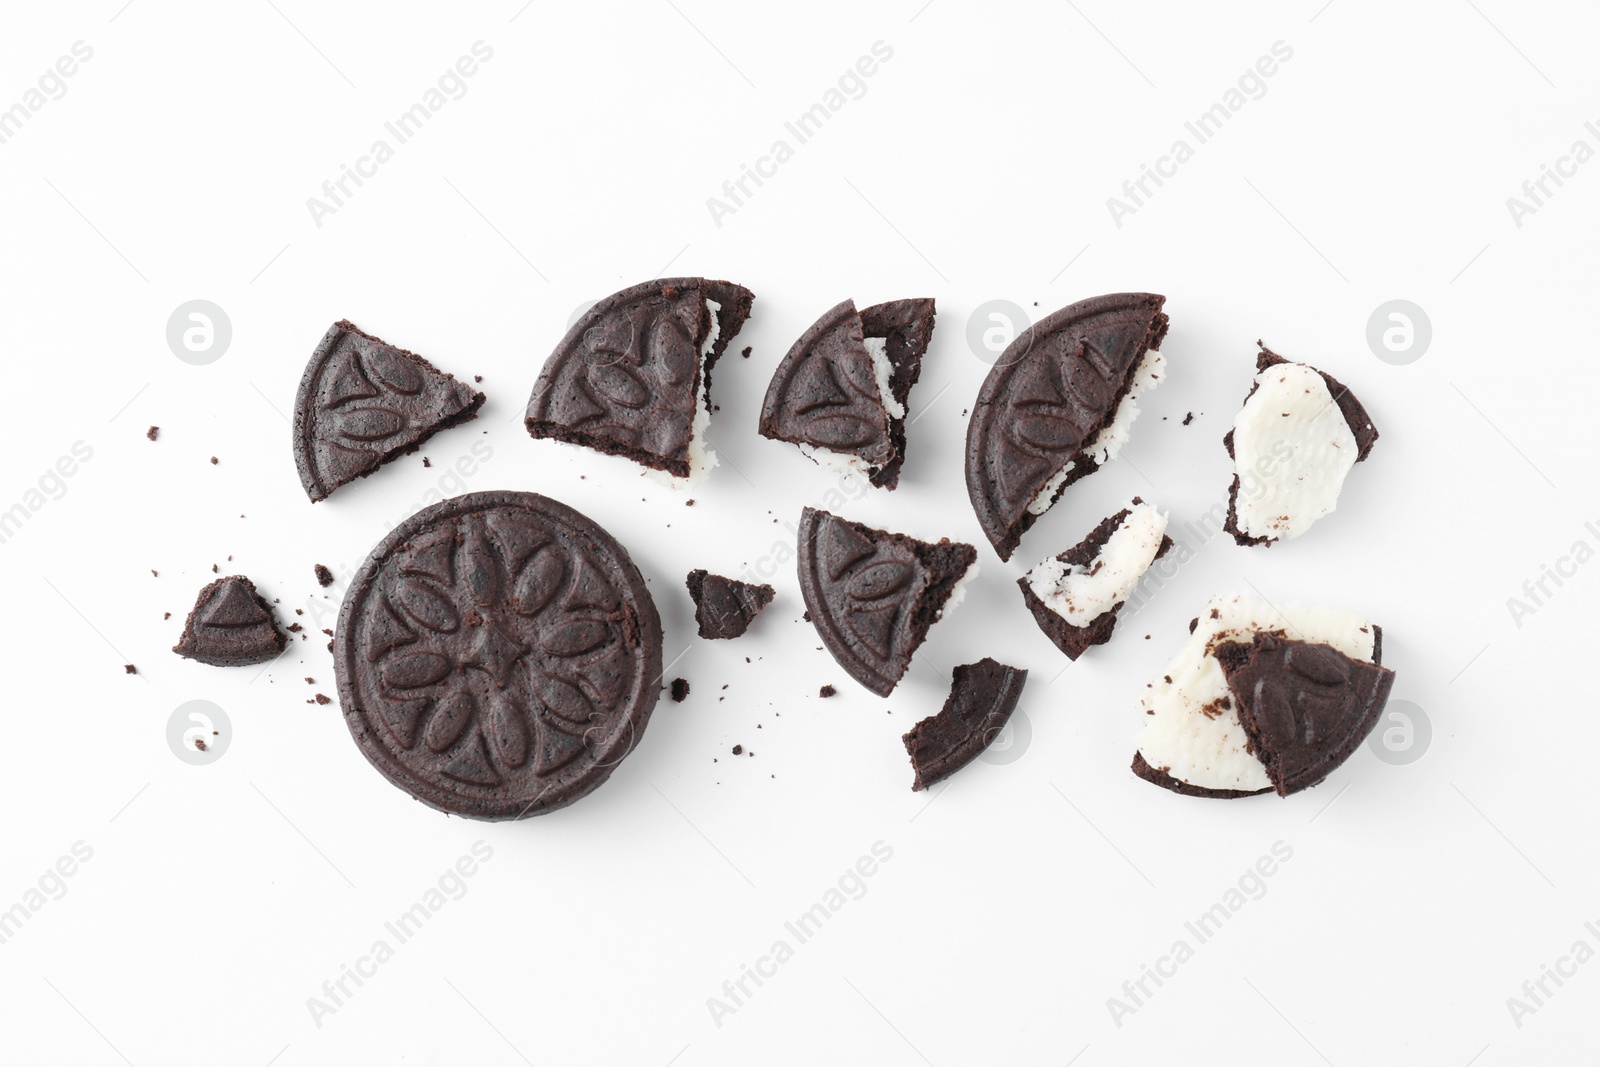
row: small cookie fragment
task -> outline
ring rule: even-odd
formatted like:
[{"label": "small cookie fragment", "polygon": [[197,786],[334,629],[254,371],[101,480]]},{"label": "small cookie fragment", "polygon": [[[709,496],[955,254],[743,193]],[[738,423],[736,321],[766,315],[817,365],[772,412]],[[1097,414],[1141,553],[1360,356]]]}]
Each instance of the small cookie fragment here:
[{"label": "small cookie fragment", "polygon": [[1229,489],[1229,509],[1224,528],[1239,545],[1265,545],[1302,535],[1319,519],[1334,511],[1343,484],[1354,463],[1366,460],[1380,435],[1359,401],[1340,381],[1305,364],[1291,362],[1258,342],[1257,372],[1241,409],[1223,442],[1237,469]]},{"label": "small cookie fragment", "polygon": [[331,586],[335,580],[333,574],[329,568],[322,564],[318,563],[314,565],[314,573],[317,581],[320,586],[325,588]]},{"label": "small cookie fragment", "polygon": [[932,625],[963,599],[965,584],[977,575],[976,550],[970,545],[944,539],[932,544],[901,534],[876,529],[809,507],[803,510],[797,537],[799,580],[809,615],[827,650],[852,677],[878,696],[888,696],[905,673]]},{"label": "small cookie fragment", "polygon": [[825,699],[834,697],[837,693],[837,689],[832,684],[825,684],[819,688],[819,698]]},{"label": "small cookie fragment", "polygon": [[691,689],[690,683],[685,679],[680,677],[674,679],[670,686],[670,697],[673,702],[682,703],[688,696]]},{"label": "small cookie fragment", "polygon": [[288,639],[279,628],[271,605],[259,595],[250,579],[240,574],[214,580],[202,589],[187,620],[180,640],[172,650],[183,657],[218,666],[241,666],[271,661],[285,649]]},{"label": "small cookie fragment", "polygon": [[147,429],[146,434],[147,439],[153,442],[157,440],[159,435],[159,426],[152,425]]},{"label": "small cookie fragment", "polygon": [[704,639],[732,639],[743,635],[759,612],[773,600],[776,590],[770,585],[755,585],[709,573],[703,569],[696,569],[687,576],[686,585],[696,608],[695,615],[699,636]]},{"label": "small cookie fragment", "polygon": [[1035,566],[1017,581],[1026,604],[1041,629],[1069,659],[1076,660],[1087,648],[1110,641],[1118,613],[1149,568],[1174,545],[1166,534],[1167,516],[1135,496],[1128,506],[1104,520],[1079,544]]},{"label": "small cookie fragment", "polygon": [[124,665],[125,674],[134,675],[138,673],[136,665],[129,663]]},{"label": "small cookie fragment", "polygon": [[917,723],[902,739],[915,772],[913,791],[923,790],[955,773],[974,759],[997,738],[1016,707],[1028,674],[1027,670],[1006,666],[990,658],[954,668],[951,691],[939,713]]}]

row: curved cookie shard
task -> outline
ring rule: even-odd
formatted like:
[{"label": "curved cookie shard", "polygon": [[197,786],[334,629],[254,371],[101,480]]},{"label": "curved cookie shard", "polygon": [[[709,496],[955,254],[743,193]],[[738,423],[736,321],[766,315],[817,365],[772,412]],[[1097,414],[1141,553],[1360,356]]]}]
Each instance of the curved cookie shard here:
[{"label": "curved cookie shard", "polygon": [[703,569],[695,569],[688,574],[686,584],[695,608],[695,616],[699,636],[704,639],[731,639],[744,635],[756,616],[776,597],[772,585],[755,585],[713,574]]},{"label": "curved cookie shard", "polygon": [[599,786],[639,742],[661,691],[663,635],[658,614],[644,579],[623,546],[589,518],[550,498],[523,492],[468,493],[425,508],[398,525],[368,556],[341,604],[333,648],[340,703],[350,733],[367,760],[392,784],[431,807],[470,818],[498,820],[538,816],[572,803]]},{"label": "curved cookie shard", "polygon": [[287,636],[279,629],[272,606],[260,596],[250,579],[241,575],[232,575],[213,581],[202,589],[187,619],[179,642],[172,650],[180,656],[216,666],[241,666],[267,662],[280,655],[287,645]]},{"label": "curved cookie shard", "polygon": [[643,282],[601,300],[573,325],[546,362],[536,382],[526,410],[525,424],[530,436],[568,442],[627,459],[680,481],[692,481],[717,462],[705,439],[710,410],[709,398],[713,368],[748,317],[755,296],[732,282],[685,277]]},{"label": "curved cookie shard", "polygon": [[999,735],[1017,705],[1028,674],[1027,670],[1010,667],[987,657],[977,663],[957,666],[953,673],[952,688],[940,712],[917,723],[902,739],[915,772],[913,791],[921,791],[955,773],[978,756]]},{"label": "curved cookie shard", "polygon": [[1214,649],[1235,701],[1241,725],[1278,795],[1285,796],[1317,785],[1354,753],[1378,722],[1392,686],[1394,671],[1354,658],[1330,646],[1291,639],[1282,634],[1257,632],[1249,643],[1225,641]]},{"label": "curved cookie shard", "polygon": [[331,326],[312,354],[297,390],[293,428],[295,460],[303,487],[313,503],[321,501],[338,488],[412,451],[438,432],[475,418],[486,397],[414,353],[391,345],[343,320]]},{"label": "curved cookie shard", "polygon": [[774,372],[765,398],[759,428],[763,436],[796,444],[819,465],[863,475],[875,486],[895,489],[905,457],[907,404],[932,334],[936,310],[933,298],[916,298],[877,304],[858,312],[852,300],[845,300],[828,311],[795,343]]},{"label": "curved cookie shard", "polygon": [[1076,660],[1088,647],[1109,642],[1119,611],[1150,566],[1172,548],[1174,542],[1166,534],[1167,516],[1135,496],[1128,506],[1101,522],[1082,542],[1053,558],[1041,562],[1017,580],[1026,604],[1041,629],[1069,659]]},{"label": "curved cookie shard", "polygon": [[976,574],[976,550],[970,545],[945,540],[929,543],[846,520],[820,510],[805,508],[797,534],[799,581],[809,616],[828,651],[851,676],[878,696],[888,696],[903,676],[931,626],[962,599],[965,584]]},{"label": "curved cookie shard", "polygon": [[1229,798],[1273,791],[1274,783],[1241,721],[1239,704],[1215,651],[1220,645],[1252,641],[1257,633],[1284,635],[1309,643],[1328,646],[1353,660],[1377,665],[1381,657],[1381,629],[1354,613],[1326,608],[1286,606],[1281,609],[1254,595],[1237,594],[1214,597],[1200,617],[1192,622],[1189,640],[1144,692],[1140,704],[1145,723],[1136,743],[1135,773],[1149,781],[1185,795]]},{"label": "curved cookie shard", "polygon": [[1317,520],[1335,510],[1338,495],[1352,466],[1367,458],[1380,435],[1356,396],[1338,380],[1305,364],[1293,363],[1261,345],[1252,387],[1224,443],[1237,468],[1229,490],[1229,512],[1224,528],[1241,545],[1263,545],[1300,536]]},{"label": "curved cookie shard", "polygon": [[1127,292],[1091,298],[1056,311],[1018,336],[999,358],[980,389],[969,424],[966,451],[967,488],[980,524],[1002,559],[1009,558],[1026,530],[1058,499],[1065,488],[1117,456],[1137,415],[1136,396],[1158,385],[1165,375],[1165,361],[1158,350],[1169,326],[1162,295]]}]

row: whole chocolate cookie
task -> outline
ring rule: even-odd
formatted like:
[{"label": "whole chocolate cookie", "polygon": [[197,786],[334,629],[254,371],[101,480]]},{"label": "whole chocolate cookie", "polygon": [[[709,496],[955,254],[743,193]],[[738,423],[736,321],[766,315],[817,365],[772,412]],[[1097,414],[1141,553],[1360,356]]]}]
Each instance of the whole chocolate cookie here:
[{"label": "whole chocolate cookie", "polygon": [[475,418],[486,397],[415,353],[393,346],[343,320],[331,326],[312,354],[297,390],[293,428],[295,461],[304,490],[314,504],[340,487],[377,470],[380,466],[412,452],[439,431]]},{"label": "whole chocolate cookie", "polygon": [[966,485],[980,525],[1002,559],[1009,559],[1026,530],[1056,501],[1067,486],[1098,469],[1120,450],[1136,411],[1132,396],[1159,383],[1164,373],[1158,350],[1169,326],[1162,295],[1126,292],[1087,299],[1056,311],[1017,336],[998,359],[981,387],[969,423],[966,450]]},{"label": "whole chocolate cookie", "polygon": [[560,502],[532,493],[497,491],[466,494],[425,508],[401,524],[373,549],[342,603],[333,650],[340,700],[351,734],[369,761],[394,784],[434,808],[474,818],[498,821],[542,814],[577,800],[600,785],[638,742],[659,696],[663,637],[658,613],[640,573],[622,546],[591,520]]}]

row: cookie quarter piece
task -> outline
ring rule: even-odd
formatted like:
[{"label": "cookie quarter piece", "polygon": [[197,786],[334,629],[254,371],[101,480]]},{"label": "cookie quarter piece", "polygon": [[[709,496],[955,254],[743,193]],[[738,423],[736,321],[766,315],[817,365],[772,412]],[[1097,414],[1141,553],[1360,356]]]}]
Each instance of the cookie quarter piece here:
[{"label": "cookie quarter piece", "polygon": [[859,312],[851,299],[836,305],[806,331],[781,361],[769,384],[758,428],[763,436],[795,444],[822,467],[864,475],[874,485],[892,490],[897,486],[906,446],[905,428],[909,395],[920,374],[922,360],[931,339],[936,311],[933,298],[916,298],[877,304]]},{"label": "cookie quarter piece", "polygon": [[931,626],[963,598],[965,583],[976,575],[976,549],[947,539],[932,544],[846,520],[821,510],[806,508],[802,513],[797,539],[799,579],[808,614],[826,648],[849,674],[874,694],[888,696],[902,677]]},{"label": "cookie quarter piece", "polygon": [[1137,412],[1137,396],[1157,386],[1167,371],[1159,348],[1168,328],[1163,296],[1141,292],[1094,297],[1060,309],[1018,335],[999,357],[982,385],[969,422],[966,449],[966,485],[980,525],[1003,561],[1010,558],[1026,530],[1058,500],[1065,488],[1113,459],[1125,444]]},{"label": "cookie quarter piece", "polygon": [[241,575],[231,575],[211,582],[201,590],[185,624],[180,640],[172,649],[178,655],[215,666],[244,666],[270,661],[278,656],[287,646],[287,636],[279,629],[272,606],[260,596],[250,579]]},{"label": "cookie quarter piece", "polygon": [[601,784],[639,742],[661,691],[663,637],[660,620],[644,579],[624,548],[592,520],[559,502],[533,493],[498,491],[467,494],[425,508],[404,521],[372,550],[341,605],[333,651],[340,703],[348,728],[363,754],[392,784],[437,810],[483,820],[517,819],[546,813],[578,800]]},{"label": "cookie quarter piece", "polygon": [[1069,659],[1076,660],[1087,648],[1110,641],[1118,613],[1149,568],[1174,545],[1166,534],[1167,516],[1135,496],[1127,507],[1102,521],[1083,541],[1059,555],[1038,564],[1017,581],[1026,604],[1041,629]]},{"label": "cookie quarter piece", "polygon": [[749,316],[754,297],[749,290],[727,281],[682,277],[643,282],[599,301],[573,325],[546,362],[536,382],[526,410],[525,424],[530,436],[563,441],[632,460],[649,470],[661,472],[674,484],[689,484],[717,463],[707,443],[712,369]]},{"label": "cookie quarter piece", "polygon": [[1338,380],[1307,365],[1291,362],[1261,345],[1252,386],[1224,444],[1237,469],[1229,490],[1229,510],[1224,528],[1241,545],[1269,545],[1278,540],[1298,537],[1320,518],[1334,511],[1343,483],[1354,464],[1367,458],[1380,435],[1354,394]]},{"label": "cookie quarter piece", "polygon": [[1330,646],[1289,639],[1280,634],[1257,632],[1250,643],[1226,642],[1214,649],[1238,708],[1240,723],[1280,797],[1318,785],[1359,748],[1378,721],[1393,684],[1394,672],[1375,664],[1355,659]]},{"label": "cookie quarter piece", "polygon": [[774,599],[775,591],[771,585],[755,585],[713,574],[703,569],[695,569],[687,575],[686,585],[696,609],[695,616],[699,636],[704,639],[730,639],[740,637],[745,633],[757,614]]},{"label": "cookie quarter piece", "polygon": [[917,723],[902,739],[915,772],[913,791],[921,791],[955,773],[979,756],[999,735],[1019,701],[1028,672],[988,659],[954,668],[951,690],[940,712]]},{"label": "cookie quarter piece", "polygon": [[326,498],[333,491],[416,449],[436,433],[474,418],[486,398],[417,354],[391,345],[343,320],[331,326],[313,353],[297,390],[293,427],[295,460],[303,487],[313,504]]},{"label": "cookie quarter piece", "polygon": [[[1299,660],[1297,670],[1278,671],[1272,681],[1276,693],[1294,688],[1306,696],[1290,696],[1291,704],[1302,699],[1311,713],[1295,727],[1276,717],[1281,710],[1275,695],[1259,714],[1252,684],[1282,662],[1271,657],[1284,641],[1328,649],[1356,663],[1376,668],[1381,662],[1382,630],[1354,613],[1327,608],[1287,606],[1280,609],[1255,595],[1237,594],[1214,597],[1200,617],[1192,622],[1188,642],[1144,691],[1140,705],[1145,724],[1137,739],[1133,770],[1139,777],[1185,796],[1235,798],[1278,790],[1261,741],[1269,741],[1287,756],[1273,758],[1286,770],[1277,777],[1295,790],[1310,785],[1304,768],[1317,765],[1324,775],[1351,753],[1342,746],[1357,731],[1363,739],[1372,726],[1352,726],[1348,705],[1369,709],[1371,691],[1365,688],[1327,714],[1319,706],[1332,691],[1287,684],[1311,669],[1311,653]],[[1236,650],[1264,634],[1276,639],[1260,660],[1241,659]],[[1304,752],[1279,732],[1310,728],[1316,736]],[[1245,698],[1230,684],[1229,669],[1252,685]],[[1253,725],[1249,730],[1241,720],[1243,704]],[[1316,677],[1332,680],[1333,670],[1330,666]],[[1379,698],[1370,722],[1374,724],[1383,702]],[[1219,656],[1228,647],[1227,670]]]}]

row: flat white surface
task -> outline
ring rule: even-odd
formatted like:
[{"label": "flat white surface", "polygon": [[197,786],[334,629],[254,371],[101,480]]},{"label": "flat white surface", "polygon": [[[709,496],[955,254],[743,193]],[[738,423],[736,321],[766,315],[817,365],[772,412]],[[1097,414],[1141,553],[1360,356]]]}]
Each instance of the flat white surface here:
[{"label": "flat white surface", "polygon": [[[6,303],[3,509],[21,500],[77,441],[93,451],[0,548],[7,700],[0,907],[10,907],[80,840],[93,854],[0,948],[0,1059],[83,1064],[875,1064],[1236,1062],[1241,1040],[1262,1060],[1307,1065],[1576,1063],[1591,1058],[1600,962],[1587,962],[1518,1026],[1505,1002],[1583,940],[1600,949],[1594,785],[1571,754],[1595,750],[1600,501],[1594,478],[1594,258],[1600,167],[1571,155],[1595,118],[1592,7],[1498,2],[1119,4],[822,3],[788,11],[737,3],[365,5],[110,1],[13,9],[0,36],[0,106],[10,106],[79,39],[95,53],[0,151],[0,284]],[[601,790],[569,810],[518,825],[474,825],[414,805],[365,765],[335,707],[305,703],[333,681],[320,633],[265,673],[195,665],[167,651],[213,562],[326,621],[312,563],[349,573],[386,530],[433,496],[494,487],[549,492],[607,525],[650,577],[689,701],[661,704],[640,747]],[[1324,786],[1291,798],[1211,804],[1164,793],[1130,775],[1139,694],[1212,594],[1234,590],[1358,611],[1382,625],[1397,698],[1424,709],[1433,739],[1420,761],[1392,766],[1363,749]],[[1250,384],[1257,338],[1350,384],[1383,435],[1328,517],[1297,542],[1248,551],[1214,535],[1097,649],[1070,666],[1028,618],[1014,580],[1136,493],[1170,512],[1175,532],[1224,500],[1232,468],[1220,442]],[[1040,315],[1084,296],[1127,289],[1168,294],[1168,371],[1118,460],[1072,489],[1002,565],[983,541],[962,485],[963,414],[988,368],[965,341],[969,315],[1000,298]],[[580,305],[660,273],[725,276],[755,290],[755,315],[716,374],[718,468],[687,499],[614,460],[527,439],[519,419],[539,367]],[[940,302],[899,491],[847,497],[832,474],[755,432],[760,400],[777,359],[824,308],[927,294]],[[887,701],[850,682],[801,620],[789,527],[806,503],[918,535],[976,542],[984,572]],[[297,485],[285,418],[307,355],[338,317],[464,373],[484,375],[481,418],[315,507]],[[990,654],[1032,671],[1005,762],[978,761],[931,794],[915,794],[899,735],[942,703],[952,666]],[[319,229],[305,206],[481,39],[494,56]],[[744,640],[699,643],[682,579],[692,566],[772,569],[779,596]],[[493,856],[319,1028],[306,1007],[481,840]],[[1293,55],[1119,227],[1105,206],[1281,41]],[[200,297],[227,310],[232,347],[209,367],[180,363],[164,340],[172,309]],[[219,703],[234,732],[221,760],[190,767],[166,747],[167,717],[191,698]],[[1372,310],[1398,297],[1427,309],[1432,347],[1409,366],[1380,362],[1365,339]],[[893,53],[804,145],[786,130],[881,41]],[[877,841],[893,855],[802,945],[784,927],[827,896]],[[783,137],[793,150],[719,227],[705,203]],[[784,939],[794,953],[719,1026],[706,1003]],[[1547,164],[1569,174],[1518,227],[1505,202]],[[1131,1016],[1107,1008],[1146,964],[1172,973]],[[1239,908],[1203,945],[1185,926],[1242,887]],[[1548,566],[1566,575],[1535,604],[1522,589]],[[1277,841],[1293,858],[1254,875]]]}]

